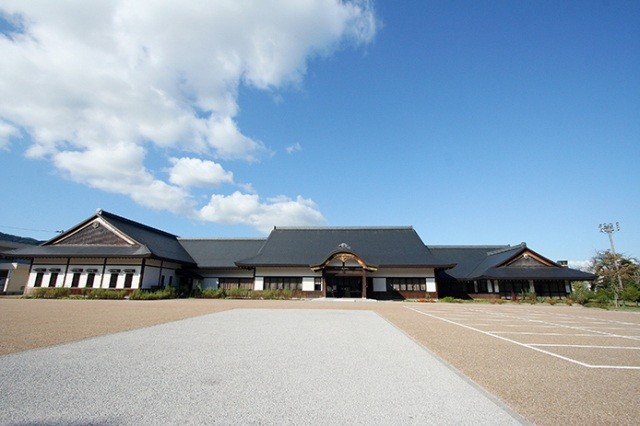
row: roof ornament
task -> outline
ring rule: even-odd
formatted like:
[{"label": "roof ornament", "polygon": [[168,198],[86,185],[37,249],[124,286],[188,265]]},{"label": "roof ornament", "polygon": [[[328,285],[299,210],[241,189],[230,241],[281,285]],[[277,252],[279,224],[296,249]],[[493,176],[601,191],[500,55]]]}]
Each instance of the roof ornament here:
[{"label": "roof ornament", "polygon": [[351,247],[347,244],[343,242],[338,245],[338,248],[347,250],[351,250]]}]

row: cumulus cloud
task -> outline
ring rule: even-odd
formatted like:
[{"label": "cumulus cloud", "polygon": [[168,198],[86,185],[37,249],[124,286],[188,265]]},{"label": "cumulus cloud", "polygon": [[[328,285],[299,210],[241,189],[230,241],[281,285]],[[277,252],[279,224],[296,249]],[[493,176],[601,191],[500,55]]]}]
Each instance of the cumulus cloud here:
[{"label": "cumulus cloud", "polygon": [[53,163],[57,168],[65,173],[73,180],[101,190],[127,195],[140,204],[151,208],[166,210],[181,214],[192,215],[193,203],[189,194],[183,189],[166,183],[155,178],[142,164],[145,153],[143,148],[132,144],[120,143],[108,146],[96,146],[83,151],[62,151],[53,155]]},{"label": "cumulus cloud", "polygon": [[204,187],[216,187],[223,183],[233,183],[233,173],[226,171],[221,165],[211,161],[194,158],[172,158],[173,167],[170,171],[169,182],[182,187],[193,187],[197,186]]},{"label": "cumulus cloud", "polygon": [[323,224],[325,220],[313,201],[299,196],[294,200],[284,197],[279,197],[262,202],[257,194],[246,194],[235,192],[229,196],[219,195],[213,195],[209,203],[200,210],[200,216],[206,220],[230,224],[241,224],[250,225],[264,232],[268,232],[275,225],[294,225],[303,226]]},{"label": "cumulus cloud", "polygon": [[[272,151],[260,141],[244,134],[236,122],[240,84],[271,91],[301,82],[310,58],[326,55],[347,44],[356,45],[371,42],[376,30],[375,15],[369,0],[283,0],[265,1],[207,0],[183,2],[160,0],[152,4],[142,0],[116,0],[100,2],[65,2],[4,0],[0,6],[0,17],[12,23],[11,33],[0,34],[0,98],[11,102],[0,102],[0,148],[7,145],[7,138],[24,134],[29,142],[27,156],[50,161],[70,179],[104,190],[126,195],[146,206],[200,215],[188,187],[229,182],[233,177],[219,162],[237,160],[256,162]],[[278,208],[294,221],[300,219],[300,212],[315,211],[306,218],[322,218],[316,205],[302,197],[294,200],[260,202],[251,214],[266,214]],[[149,151],[163,153],[170,180],[165,181],[145,165]],[[214,158],[217,162],[203,161],[196,166],[206,169],[206,176],[199,179],[182,167],[197,158]],[[224,216],[202,215],[204,219],[230,223]],[[238,195],[215,195],[229,201]],[[267,219],[253,219],[251,223],[263,224]]]}]

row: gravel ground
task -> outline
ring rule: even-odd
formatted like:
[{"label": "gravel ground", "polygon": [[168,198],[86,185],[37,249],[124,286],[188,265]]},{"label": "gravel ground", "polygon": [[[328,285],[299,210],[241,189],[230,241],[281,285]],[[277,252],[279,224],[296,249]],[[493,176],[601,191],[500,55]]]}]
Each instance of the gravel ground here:
[{"label": "gravel ground", "polygon": [[0,413],[0,423],[9,424],[316,424],[433,424],[516,425],[522,421],[484,392],[461,377],[402,332],[371,311],[323,310],[244,309],[224,312],[2,357],[0,385],[4,408]]},{"label": "gravel ground", "polygon": [[[415,304],[388,302],[370,303],[330,303],[303,301],[281,301],[181,300],[151,302],[0,299],[0,354],[6,354],[73,341],[123,330],[130,330],[181,319],[240,308],[366,310],[375,312],[447,362],[454,368],[503,401],[514,410],[532,422],[540,425],[637,424],[640,417],[640,370],[620,370],[588,369],[441,321],[409,310],[408,306],[431,312],[447,309],[456,312],[467,309],[467,305],[445,304]],[[635,324],[636,333],[640,336],[640,314],[573,307],[537,305],[507,305],[481,305],[490,312],[533,312],[543,316],[548,313],[568,315],[582,321],[596,320],[619,321]],[[603,338],[598,338],[593,344],[602,344]],[[0,357],[1,364],[7,357]]]}]

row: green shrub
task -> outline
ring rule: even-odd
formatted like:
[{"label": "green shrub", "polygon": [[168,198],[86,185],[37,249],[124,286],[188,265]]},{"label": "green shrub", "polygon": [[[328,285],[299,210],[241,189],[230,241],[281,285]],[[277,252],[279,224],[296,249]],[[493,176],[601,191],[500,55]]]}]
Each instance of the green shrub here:
[{"label": "green shrub", "polygon": [[595,293],[597,294],[596,295],[595,300],[602,304],[606,303],[607,305],[612,299],[612,295],[607,291],[603,289],[602,289]]},{"label": "green shrub", "polygon": [[85,293],[86,299],[123,299],[127,296],[128,292],[125,290],[101,289],[91,289]]},{"label": "green shrub", "polygon": [[70,288],[38,288],[31,294],[35,298],[41,298],[50,299],[65,298],[69,296],[70,292]]},{"label": "green shrub", "polygon": [[129,297],[132,300],[151,300],[170,299],[178,297],[178,291],[174,287],[168,286],[166,288],[154,291],[150,291],[142,289],[138,289],[131,293]]},{"label": "green shrub", "polygon": [[595,293],[587,289],[582,286],[578,286],[573,289],[572,295],[572,299],[578,304],[585,305],[594,300],[596,296]]},{"label": "green shrub", "polygon": [[232,288],[234,289],[229,289],[227,292],[227,298],[236,299],[241,299],[248,298],[250,294],[251,290],[238,288]]},{"label": "green shrub", "polygon": [[529,291],[527,292],[523,291],[522,294],[522,301],[528,303],[533,304],[537,303],[537,296],[535,292]]},{"label": "green shrub", "polygon": [[269,290],[255,291],[251,291],[249,297],[253,299],[276,300],[286,300],[291,299],[293,292],[288,289],[280,289],[276,290],[268,289]]},{"label": "green shrub", "polygon": [[640,289],[632,285],[627,285],[623,290],[621,296],[622,299],[627,302],[635,302],[637,306],[640,301]]},{"label": "green shrub", "polygon": [[194,297],[202,298],[221,299],[226,297],[226,293],[224,289],[222,288],[207,288],[200,290],[199,294]]}]

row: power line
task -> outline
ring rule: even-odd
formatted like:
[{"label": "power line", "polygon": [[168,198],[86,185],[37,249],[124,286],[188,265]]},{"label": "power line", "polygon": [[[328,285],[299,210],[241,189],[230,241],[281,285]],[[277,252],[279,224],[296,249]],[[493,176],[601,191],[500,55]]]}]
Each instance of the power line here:
[{"label": "power line", "polygon": [[0,225],[0,228],[7,229],[12,229],[19,230],[36,232],[57,233],[62,233],[65,231],[63,230],[49,230],[37,229],[27,228],[8,226],[4,225]]}]

